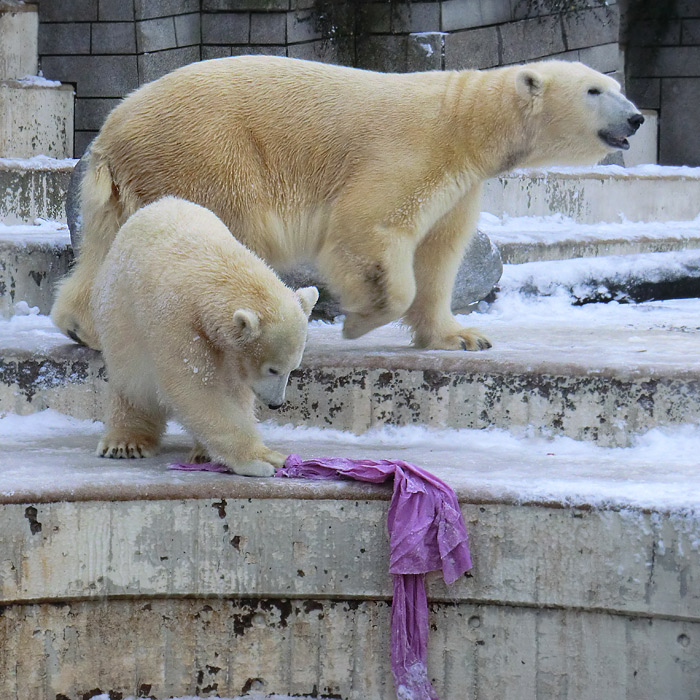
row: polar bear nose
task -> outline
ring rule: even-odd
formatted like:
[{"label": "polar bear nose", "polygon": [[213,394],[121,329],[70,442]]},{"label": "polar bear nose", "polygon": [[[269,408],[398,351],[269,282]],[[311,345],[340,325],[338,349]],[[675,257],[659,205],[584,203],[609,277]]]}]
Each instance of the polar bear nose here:
[{"label": "polar bear nose", "polygon": [[282,406],[281,402],[280,404],[273,404],[271,403],[267,405],[269,409],[278,409]]},{"label": "polar bear nose", "polygon": [[637,113],[628,118],[628,122],[630,126],[633,130],[633,133],[637,131],[640,126],[644,123],[645,119],[641,113]]}]

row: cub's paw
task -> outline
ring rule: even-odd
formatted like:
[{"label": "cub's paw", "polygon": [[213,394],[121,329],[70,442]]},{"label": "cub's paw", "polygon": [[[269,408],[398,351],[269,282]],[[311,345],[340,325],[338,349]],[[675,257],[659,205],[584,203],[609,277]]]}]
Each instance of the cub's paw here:
[{"label": "cub's paw", "polygon": [[254,460],[238,462],[234,465],[231,465],[233,472],[240,475],[259,477],[269,477],[273,476],[275,472],[275,468],[270,462],[254,459]]},{"label": "cub's paw", "polygon": [[197,442],[191,450],[188,455],[187,459],[188,463],[193,464],[201,464],[206,463],[211,461],[210,455],[206,449],[201,443]]},{"label": "cub's paw", "polygon": [[277,469],[283,467],[286,460],[286,455],[276,451],[269,449],[265,448],[262,458],[263,460],[268,462],[273,465],[273,467]]},{"label": "cub's paw", "polygon": [[99,443],[96,452],[97,456],[102,457],[120,459],[130,459],[150,457],[158,454],[158,447],[153,441],[125,436],[114,437],[106,436]]},{"label": "cub's paw", "polygon": [[471,328],[462,328],[456,332],[444,336],[427,343],[424,347],[428,349],[455,350],[477,351],[491,348],[492,344],[487,337],[475,329]]}]

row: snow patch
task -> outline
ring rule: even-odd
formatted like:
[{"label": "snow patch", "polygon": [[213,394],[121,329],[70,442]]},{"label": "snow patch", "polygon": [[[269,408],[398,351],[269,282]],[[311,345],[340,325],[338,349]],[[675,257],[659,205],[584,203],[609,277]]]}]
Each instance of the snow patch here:
[{"label": "snow patch", "polygon": [[44,155],[37,155],[30,158],[0,158],[0,169],[20,169],[45,171],[56,170],[61,170],[74,167],[78,159],[69,158],[57,159]]},{"label": "snow patch", "polygon": [[682,166],[671,166],[652,164],[643,164],[631,167],[626,167],[617,165],[577,166],[554,166],[544,169],[515,169],[503,177],[546,177],[559,175],[581,177],[596,177],[605,176],[619,178],[683,178],[696,179],[700,178],[700,167]]},{"label": "snow patch", "polygon": [[41,87],[61,87],[61,81],[50,80],[45,78],[41,75],[27,75],[17,80],[22,86]]}]

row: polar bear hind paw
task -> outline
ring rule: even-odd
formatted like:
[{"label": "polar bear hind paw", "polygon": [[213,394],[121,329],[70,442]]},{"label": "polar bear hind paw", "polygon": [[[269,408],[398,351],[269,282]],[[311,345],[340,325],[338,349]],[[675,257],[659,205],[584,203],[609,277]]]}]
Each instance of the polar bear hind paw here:
[{"label": "polar bear hind paw", "polygon": [[115,459],[133,459],[150,457],[156,455],[158,451],[157,445],[150,441],[126,437],[111,438],[107,436],[100,441],[96,451],[96,456]]},{"label": "polar bear hind paw", "polygon": [[475,329],[469,328],[463,328],[458,331],[433,340],[422,346],[426,349],[453,350],[476,351],[485,350],[491,348],[492,344],[488,338]]}]

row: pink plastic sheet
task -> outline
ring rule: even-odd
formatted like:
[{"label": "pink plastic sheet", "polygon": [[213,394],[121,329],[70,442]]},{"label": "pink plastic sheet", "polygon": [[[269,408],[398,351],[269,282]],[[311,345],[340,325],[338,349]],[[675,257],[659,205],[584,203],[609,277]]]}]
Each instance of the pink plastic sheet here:
[{"label": "pink plastic sheet", "polygon": [[[390,558],[389,571],[393,577],[393,596],[391,626],[391,659],[397,698],[401,700],[438,700],[428,676],[426,663],[429,626],[424,574],[430,571],[440,570],[446,583],[450,585],[472,567],[466,529],[455,493],[448,485],[422,468],[400,460],[355,460],[344,458],[327,458],[303,460],[297,455],[289,455],[283,468],[276,472],[275,477],[319,479],[350,479],[381,484],[393,477],[393,492],[387,520],[390,542]],[[221,465],[202,464],[198,465],[171,465],[171,468],[221,471]]]}]

